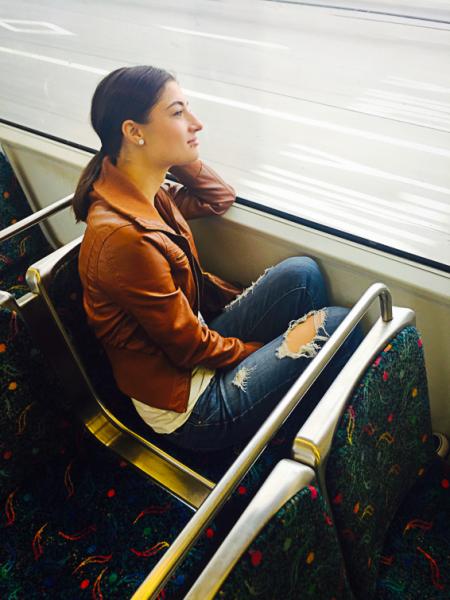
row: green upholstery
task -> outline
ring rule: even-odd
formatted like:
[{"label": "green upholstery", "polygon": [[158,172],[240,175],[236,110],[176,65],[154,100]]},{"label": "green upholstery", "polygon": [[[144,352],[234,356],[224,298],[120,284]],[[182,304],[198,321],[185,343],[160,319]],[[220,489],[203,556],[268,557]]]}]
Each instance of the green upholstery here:
[{"label": "green upholstery", "polygon": [[307,599],[316,600],[349,599],[353,597],[349,587],[335,531],[320,490],[315,485],[303,488],[280,509],[264,528],[230,574],[216,597],[225,600],[232,600],[250,598],[269,600],[288,600]]},{"label": "green upholstery", "polygon": [[385,553],[384,546],[387,532],[400,505],[417,480],[423,476],[434,458],[426,377],[421,340],[414,327],[407,327],[397,335],[368,369],[357,388],[340,422],[334,438],[326,472],[326,481],[332,508],[352,587],[358,597],[371,599],[374,595],[381,560]]},{"label": "green upholstery", "polygon": [[[50,246],[38,226],[34,227],[0,244],[0,289],[7,291],[18,297],[28,290],[25,281],[25,274],[28,267],[31,263],[51,252]],[[5,228],[31,214],[31,210],[23,193],[4,154],[0,153],[0,230]]]}]

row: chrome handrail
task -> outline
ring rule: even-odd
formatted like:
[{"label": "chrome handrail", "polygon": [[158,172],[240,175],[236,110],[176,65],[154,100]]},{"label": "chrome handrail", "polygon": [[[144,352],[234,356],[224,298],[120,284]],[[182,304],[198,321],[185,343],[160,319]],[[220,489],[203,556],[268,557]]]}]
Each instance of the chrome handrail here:
[{"label": "chrome handrail", "polygon": [[275,467],[250,503],[233,526],[231,530],[185,596],[183,600],[212,600],[220,590],[228,576],[242,556],[255,540],[263,529],[284,505],[302,489],[313,484],[315,477],[314,471],[309,467],[288,459],[282,459]]},{"label": "chrome handrail", "polygon": [[1,243],[14,236],[46,219],[56,213],[63,210],[71,205],[73,194],[67,196],[36,212],[5,228],[0,231],[0,243]]},{"label": "chrome handrail", "polygon": [[392,320],[392,299],[389,289],[384,284],[375,283],[366,291],[329,339],[323,348],[291,387],[234,462],[203,503],[134,594],[131,600],[140,600],[155,599],[161,588],[195,542],[199,534],[209,523],[234,489],[248,471],[274,435],[279,429],[337,351],[377,297],[380,297],[380,308],[383,321]]}]

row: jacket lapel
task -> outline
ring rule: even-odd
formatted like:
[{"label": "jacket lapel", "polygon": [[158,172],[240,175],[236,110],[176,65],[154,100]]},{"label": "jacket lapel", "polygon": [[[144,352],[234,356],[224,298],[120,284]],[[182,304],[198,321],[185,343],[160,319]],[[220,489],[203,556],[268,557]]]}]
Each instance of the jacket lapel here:
[{"label": "jacket lapel", "polygon": [[170,222],[171,226],[163,219],[156,207],[152,205],[136,186],[112,164],[109,158],[105,157],[102,164],[101,174],[93,186],[95,194],[101,197],[112,209],[138,225],[148,231],[160,231],[165,233],[188,257],[197,288],[197,310],[200,310],[200,299],[203,287],[203,277],[201,268],[195,253],[191,247],[190,241],[181,233],[171,203],[162,198],[163,192],[158,192],[155,202]]}]

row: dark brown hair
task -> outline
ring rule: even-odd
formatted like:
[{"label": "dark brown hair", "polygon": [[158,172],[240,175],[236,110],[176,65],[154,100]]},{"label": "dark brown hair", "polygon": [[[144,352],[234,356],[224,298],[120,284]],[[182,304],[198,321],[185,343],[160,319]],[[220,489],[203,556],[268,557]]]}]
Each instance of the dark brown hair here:
[{"label": "dark brown hair", "polygon": [[125,120],[129,119],[142,124],[148,123],[149,112],[159,99],[166,83],[175,80],[173,75],[164,70],[149,66],[122,67],[112,72],[100,81],[93,95],[91,107],[91,123],[101,142],[101,148],[86,166],[81,175],[72,202],[73,208],[77,222],[86,220],[90,204],[89,194],[100,173],[103,159],[107,155],[115,165],[122,143],[122,124]]}]

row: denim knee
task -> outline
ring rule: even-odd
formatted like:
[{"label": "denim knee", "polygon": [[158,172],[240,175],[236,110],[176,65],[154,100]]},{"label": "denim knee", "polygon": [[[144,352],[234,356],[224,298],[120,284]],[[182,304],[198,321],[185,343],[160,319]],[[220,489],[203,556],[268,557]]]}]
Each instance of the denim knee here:
[{"label": "denim knee", "polygon": [[306,289],[312,300],[314,309],[322,308],[328,304],[328,296],[325,281],[321,269],[315,260],[306,256],[296,256],[285,259],[278,265],[281,271],[289,278],[291,287],[301,287]]},{"label": "denim knee", "polygon": [[[325,328],[330,337],[349,313],[351,309],[343,307],[334,306],[332,307],[328,307],[326,320],[325,324]],[[363,330],[360,324],[358,323],[343,343],[340,350],[341,354],[349,356],[354,352],[361,342],[364,336]]]}]

